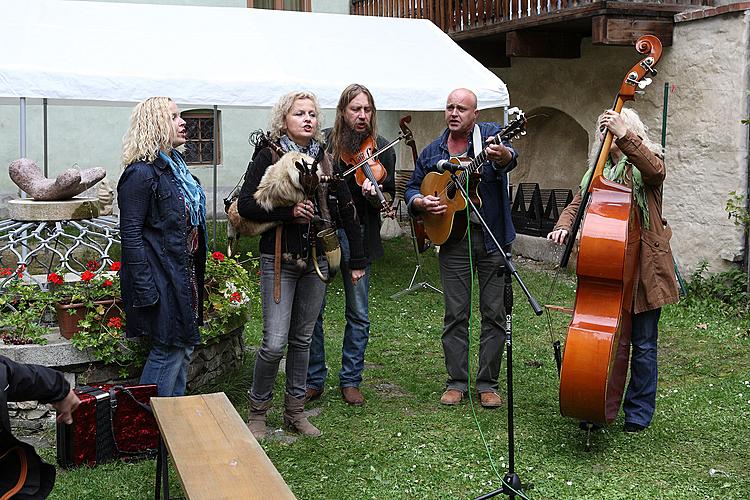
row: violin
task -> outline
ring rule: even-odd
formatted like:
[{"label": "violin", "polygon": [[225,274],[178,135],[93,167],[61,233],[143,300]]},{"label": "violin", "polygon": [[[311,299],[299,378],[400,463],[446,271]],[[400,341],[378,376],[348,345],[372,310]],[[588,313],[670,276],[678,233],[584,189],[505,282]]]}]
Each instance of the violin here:
[{"label": "violin", "polygon": [[387,172],[385,168],[377,158],[375,151],[376,147],[376,141],[371,135],[362,142],[359,152],[354,153],[342,152],[340,156],[342,161],[351,167],[345,172],[344,176],[354,170],[356,183],[361,187],[366,179],[370,181],[373,185],[381,205],[381,210],[386,217],[395,218],[395,212],[387,201],[379,185],[383,183],[387,178]]},{"label": "violin", "polygon": [[355,172],[355,177],[356,183],[361,187],[366,179],[368,179],[374,184],[382,184],[387,178],[387,171],[380,161],[375,157],[373,157],[376,147],[376,143],[372,136],[364,140],[358,152],[354,153],[350,153],[342,152],[341,157],[342,161],[348,165],[356,165],[360,167]]},{"label": "violin", "polygon": [[[628,366],[634,284],[638,259],[640,228],[636,221],[630,221],[632,195],[630,188],[606,179],[602,174],[613,140],[612,132],[607,130],[589,185],[583,186],[581,206],[569,235],[561,266],[567,265],[574,240],[583,220],[576,271],[578,280],[573,318],[568,328],[560,376],[560,410],[562,415],[586,421],[609,424],[616,418],[623,395]],[[662,45],[657,36],[645,35],[636,41],[636,50],[646,56],[628,71],[617,94],[612,110],[620,112],[625,101],[634,99],[636,87],[644,88],[652,81],[648,77],[656,74],[654,67],[661,57]]]}]

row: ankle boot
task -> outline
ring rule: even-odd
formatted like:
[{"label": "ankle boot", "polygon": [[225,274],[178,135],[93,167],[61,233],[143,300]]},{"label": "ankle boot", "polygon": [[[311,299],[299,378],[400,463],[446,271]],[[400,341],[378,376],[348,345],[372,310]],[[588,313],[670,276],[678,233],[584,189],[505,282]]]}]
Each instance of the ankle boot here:
[{"label": "ankle boot", "polygon": [[247,426],[257,441],[258,440],[262,440],[267,436],[266,419],[266,414],[271,406],[272,398],[264,402],[258,402],[250,398],[249,411]]},{"label": "ankle boot", "polygon": [[321,431],[310,423],[304,413],[304,406],[305,398],[295,398],[285,393],[285,409],[283,417],[284,425],[289,429],[300,433],[307,436],[316,437],[321,436]]}]

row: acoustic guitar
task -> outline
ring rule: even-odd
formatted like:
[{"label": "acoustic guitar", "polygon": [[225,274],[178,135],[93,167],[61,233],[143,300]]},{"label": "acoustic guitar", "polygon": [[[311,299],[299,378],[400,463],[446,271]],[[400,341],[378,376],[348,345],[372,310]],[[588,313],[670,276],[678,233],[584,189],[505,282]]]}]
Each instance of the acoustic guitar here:
[{"label": "acoustic guitar", "polygon": [[[425,213],[420,214],[423,220],[425,232],[431,241],[438,246],[450,241],[460,241],[465,235],[468,223],[468,218],[465,212],[467,204],[463,194],[453,181],[449,172],[430,172],[424,177],[420,189],[421,195],[430,195],[440,198],[440,203],[447,206],[446,212],[440,215]],[[461,170],[457,180],[464,186],[469,178],[469,187],[468,191],[472,200],[477,206],[481,206],[481,200],[478,194],[478,185],[481,172],[480,168],[488,159],[485,148],[481,153],[467,164],[462,164],[459,159],[451,158],[450,162],[461,166]],[[519,110],[518,117],[491,138],[491,144],[500,144],[504,141],[510,141],[520,135],[525,135],[526,119],[523,112]]]}]

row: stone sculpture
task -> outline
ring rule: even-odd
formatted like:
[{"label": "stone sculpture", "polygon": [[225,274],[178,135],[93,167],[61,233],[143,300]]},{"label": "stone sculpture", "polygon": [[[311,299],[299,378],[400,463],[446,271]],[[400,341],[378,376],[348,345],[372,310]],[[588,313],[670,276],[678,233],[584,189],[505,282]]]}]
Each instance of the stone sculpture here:
[{"label": "stone sculpture", "polygon": [[15,184],[35,200],[46,201],[67,200],[87,190],[106,176],[106,169],[98,167],[82,170],[71,168],[59,174],[55,180],[46,178],[35,162],[26,158],[21,158],[10,163],[9,174]]}]

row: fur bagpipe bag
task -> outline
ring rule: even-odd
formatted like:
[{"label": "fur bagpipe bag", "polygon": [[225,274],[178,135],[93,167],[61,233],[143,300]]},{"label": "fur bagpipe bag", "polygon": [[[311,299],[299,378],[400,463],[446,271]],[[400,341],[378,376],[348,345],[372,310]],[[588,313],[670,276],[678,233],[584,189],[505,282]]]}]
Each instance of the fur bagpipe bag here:
[{"label": "fur bagpipe bag", "polygon": [[[319,162],[304,153],[292,151],[285,153],[273,164],[267,168],[253,196],[257,203],[268,212],[276,208],[293,206],[306,199],[316,198],[320,214],[317,225],[321,225],[320,221],[332,221],[327,205],[326,186],[322,179],[331,179],[333,173],[329,161]],[[243,178],[228,199],[224,200],[229,223],[236,234],[255,236],[283,223],[280,221],[262,222],[246,219],[239,214],[237,204],[239,188],[243,182]],[[318,267],[316,255],[316,245],[312,244],[313,262],[317,274],[324,282],[330,282],[340,266],[341,252],[335,228],[327,227],[323,227],[316,235],[322,241],[328,262],[328,277],[324,276]],[[263,138],[266,145],[272,146],[263,135],[258,148],[263,148]],[[272,148],[275,159],[284,151]]]},{"label": "fur bagpipe bag", "polygon": [[[316,162],[306,154],[292,151],[285,153],[277,162],[267,168],[254,195],[255,201],[268,212],[275,208],[292,206],[308,198],[303,181],[302,165],[312,165]],[[250,236],[256,236],[282,223],[281,221],[267,222],[252,221],[241,216],[238,211],[237,199],[235,196],[226,210],[229,222],[238,234]],[[319,164],[315,175],[318,179],[321,175],[326,175]]]}]

